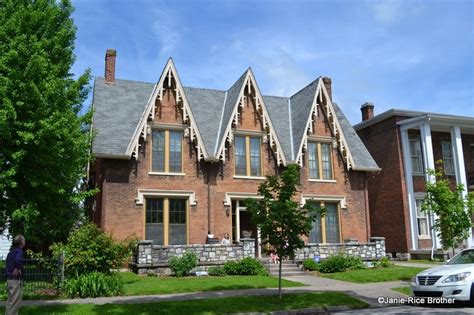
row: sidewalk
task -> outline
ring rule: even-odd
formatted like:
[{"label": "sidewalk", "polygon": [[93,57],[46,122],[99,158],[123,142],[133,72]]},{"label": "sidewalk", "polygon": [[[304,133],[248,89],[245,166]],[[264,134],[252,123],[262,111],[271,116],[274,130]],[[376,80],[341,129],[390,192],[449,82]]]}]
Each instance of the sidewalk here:
[{"label": "sidewalk", "polygon": [[[167,301],[177,301],[201,299],[226,297],[247,296],[274,295],[278,293],[278,288],[268,288],[264,289],[250,289],[184,293],[157,295],[127,296],[108,297],[79,299],[45,300],[28,300],[23,302],[22,305],[39,305],[43,306],[52,305],[85,304],[93,304],[97,305],[108,304],[122,304],[145,303]],[[371,307],[379,307],[390,306],[377,303],[377,298],[381,296],[386,297],[402,297],[405,295],[389,289],[391,288],[398,287],[408,284],[400,281],[364,284],[359,284],[318,277],[308,274],[301,276],[295,276],[283,277],[286,279],[303,283],[308,286],[287,288],[283,288],[283,293],[299,293],[319,291],[336,291],[343,292],[369,303]],[[2,301],[0,305],[4,306],[6,302]]]},{"label": "sidewalk", "polygon": [[438,264],[434,263],[430,264],[431,263],[421,263],[405,261],[393,261],[394,264],[398,266],[411,267],[412,267],[431,268],[444,265],[443,264],[443,263]]}]

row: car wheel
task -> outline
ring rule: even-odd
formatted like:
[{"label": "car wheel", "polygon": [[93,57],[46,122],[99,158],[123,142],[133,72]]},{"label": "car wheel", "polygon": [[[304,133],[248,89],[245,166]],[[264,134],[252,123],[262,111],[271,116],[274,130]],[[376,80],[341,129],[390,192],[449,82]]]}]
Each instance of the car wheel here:
[{"label": "car wheel", "polygon": [[469,304],[472,306],[474,306],[474,283],[471,284],[470,297]]}]

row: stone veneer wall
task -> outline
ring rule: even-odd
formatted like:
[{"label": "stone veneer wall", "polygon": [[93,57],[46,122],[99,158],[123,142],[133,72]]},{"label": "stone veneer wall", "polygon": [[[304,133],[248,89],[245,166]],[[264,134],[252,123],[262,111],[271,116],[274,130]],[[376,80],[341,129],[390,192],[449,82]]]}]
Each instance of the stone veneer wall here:
[{"label": "stone veneer wall", "polygon": [[358,256],[365,260],[375,260],[379,259],[385,255],[385,237],[371,237],[370,242],[366,243],[349,242],[347,243],[321,244],[309,244],[295,252],[295,262],[301,262],[306,259],[314,259],[315,256],[319,256],[321,259],[325,259],[331,256],[339,254],[343,254],[351,256]]},{"label": "stone veneer wall", "polygon": [[182,257],[185,252],[194,252],[198,258],[198,266],[204,269],[209,266],[222,265],[229,261],[236,261],[241,260],[246,257],[250,257],[255,258],[255,240],[250,238],[243,238],[239,244],[226,245],[216,244],[174,245],[166,246],[158,245],[154,245],[148,240],[140,241],[134,259],[131,265],[133,271],[139,274],[145,274],[149,272],[158,273],[169,273],[169,259],[174,256]]}]

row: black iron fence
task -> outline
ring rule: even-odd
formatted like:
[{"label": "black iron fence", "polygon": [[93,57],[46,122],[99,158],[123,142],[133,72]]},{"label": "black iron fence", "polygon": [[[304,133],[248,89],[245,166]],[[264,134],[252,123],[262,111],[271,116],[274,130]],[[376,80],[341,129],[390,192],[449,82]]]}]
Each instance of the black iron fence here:
[{"label": "black iron fence", "polygon": [[[24,262],[24,270],[22,282],[23,286],[23,294],[28,296],[41,295],[55,295],[61,287],[64,280],[64,270],[63,259],[26,259]],[[0,298],[6,296],[6,284],[7,278],[5,265],[6,261],[0,261],[0,280],[5,284],[0,286]]]}]

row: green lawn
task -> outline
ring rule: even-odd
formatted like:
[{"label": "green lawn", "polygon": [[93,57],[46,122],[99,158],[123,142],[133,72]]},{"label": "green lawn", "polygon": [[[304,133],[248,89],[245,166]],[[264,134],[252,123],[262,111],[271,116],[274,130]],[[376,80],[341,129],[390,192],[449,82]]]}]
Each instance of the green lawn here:
[{"label": "green lawn", "polygon": [[412,267],[393,266],[385,268],[370,268],[357,270],[353,270],[328,274],[319,273],[318,276],[339,280],[360,283],[364,283],[381,282],[401,280],[409,280],[418,273],[426,269],[427,268]]},{"label": "green lawn", "polygon": [[393,290],[409,296],[412,294],[410,287],[406,286],[401,287],[393,288],[391,289]]},{"label": "green lawn", "polygon": [[[339,292],[316,292],[312,293],[300,293],[284,294],[281,302],[277,296],[250,296],[206,299],[198,300],[179,301],[135,304],[116,304],[94,305],[89,304],[81,305],[37,306],[21,307],[21,314],[136,314],[204,314],[208,315],[241,312],[267,312],[281,310],[312,308],[318,308],[330,306],[348,306],[352,308],[363,308],[368,307],[367,303]],[[0,308],[1,312],[5,309]]]},{"label": "green lawn", "polygon": [[[124,281],[124,295],[142,295],[165,294],[205,291],[212,291],[242,289],[269,288],[278,287],[278,278],[267,276],[236,276],[214,277],[185,277],[181,278],[171,277],[157,277],[139,276],[131,272],[124,272],[119,274]],[[65,296],[56,296],[49,294],[41,294],[41,292],[32,292],[26,291],[24,294],[24,300],[53,299],[61,299]],[[306,286],[303,284],[282,279],[282,287],[289,287]],[[0,300],[6,300],[6,295],[5,290],[0,290]]]},{"label": "green lawn", "polygon": [[[205,291],[231,290],[236,289],[244,289],[265,288],[278,287],[278,278],[267,276],[243,276],[207,277],[186,277],[182,278],[170,277],[155,277],[139,276],[130,272],[125,272],[120,274],[125,283],[124,287],[125,295],[169,294],[174,293]],[[286,287],[305,286],[303,284],[282,279],[282,286]]]}]

